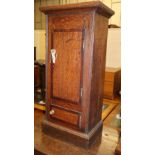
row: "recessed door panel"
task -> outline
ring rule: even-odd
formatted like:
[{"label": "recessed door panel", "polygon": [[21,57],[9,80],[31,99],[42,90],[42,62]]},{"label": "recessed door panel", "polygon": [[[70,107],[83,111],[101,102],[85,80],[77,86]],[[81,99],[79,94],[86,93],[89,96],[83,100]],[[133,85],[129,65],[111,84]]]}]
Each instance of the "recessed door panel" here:
[{"label": "recessed door panel", "polygon": [[53,31],[52,35],[53,49],[55,49],[57,55],[55,63],[53,65],[52,86],[52,97],[58,99],[65,100],[77,103],[81,102],[80,101],[80,90],[81,86],[82,68],[82,39],[83,41],[82,34],[82,30],[70,29],[71,30],[61,29],[57,29]]}]

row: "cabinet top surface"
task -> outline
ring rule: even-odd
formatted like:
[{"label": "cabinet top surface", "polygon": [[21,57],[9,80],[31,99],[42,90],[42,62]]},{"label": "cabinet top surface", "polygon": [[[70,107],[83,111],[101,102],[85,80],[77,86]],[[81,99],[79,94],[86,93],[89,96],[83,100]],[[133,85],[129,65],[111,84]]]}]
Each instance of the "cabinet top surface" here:
[{"label": "cabinet top surface", "polygon": [[116,68],[106,67],[105,71],[108,72],[116,72],[121,71],[121,68]]},{"label": "cabinet top surface", "polygon": [[40,10],[46,14],[50,14],[54,12],[55,11],[63,11],[61,10],[66,11],[76,9],[76,10],[85,9],[97,9],[97,11],[101,13],[102,15],[102,13],[106,13],[107,15],[107,17],[111,17],[114,13],[114,11],[101,2],[99,1],[91,1],[89,2],[76,3],[70,4],[54,5],[48,6],[44,6],[40,7]]}]

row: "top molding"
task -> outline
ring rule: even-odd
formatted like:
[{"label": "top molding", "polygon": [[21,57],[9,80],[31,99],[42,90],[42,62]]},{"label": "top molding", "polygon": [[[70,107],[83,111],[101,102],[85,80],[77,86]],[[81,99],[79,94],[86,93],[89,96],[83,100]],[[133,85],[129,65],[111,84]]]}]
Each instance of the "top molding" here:
[{"label": "top molding", "polygon": [[74,10],[74,11],[91,10],[95,10],[100,14],[109,18],[114,14],[114,11],[101,2],[99,1],[89,1],[91,2],[86,2],[78,3],[70,4],[56,5],[46,6],[40,7],[40,11],[41,11],[46,14],[52,14],[56,12],[62,11],[66,11],[71,10],[69,11]]}]

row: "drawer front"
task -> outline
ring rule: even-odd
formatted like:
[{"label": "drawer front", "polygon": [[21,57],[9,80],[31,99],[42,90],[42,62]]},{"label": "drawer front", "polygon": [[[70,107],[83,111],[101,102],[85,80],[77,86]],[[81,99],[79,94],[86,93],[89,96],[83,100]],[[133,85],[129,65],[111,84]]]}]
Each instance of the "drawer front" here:
[{"label": "drawer front", "polygon": [[114,73],[110,72],[105,72],[105,81],[114,81]]},{"label": "drawer front", "polygon": [[105,81],[104,84],[104,92],[109,92],[113,93],[114,87],[114,83],[113,82]]},{"label": "drawer front", "polygon": [[109,99],[114,99],[114,95],[115,96],[113,93],[109,92],[104,92],[104,98]]},{"label": "drawer front", "polygon": [[67,110],[55,107],[52,107],[50,113],[51,118],[57,119],[64,122],[69,123],[73,125],[79,126],[79,114],[74,112],[68,111]]}]

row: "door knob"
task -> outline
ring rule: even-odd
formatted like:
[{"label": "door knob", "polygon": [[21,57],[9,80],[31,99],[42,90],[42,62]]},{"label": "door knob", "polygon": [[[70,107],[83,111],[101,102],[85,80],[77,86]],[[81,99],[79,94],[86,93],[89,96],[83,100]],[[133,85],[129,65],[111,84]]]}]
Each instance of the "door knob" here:
[{"label": "door knob", "polygon": [[52,115],[56,112],[52,109],[53,110],[50,110],[49,114]]},{"label": "door knob", "polygon": [[51,49],[51,58],[53,63],[55,63],[57,56],[56,50],[55,49]]}]

